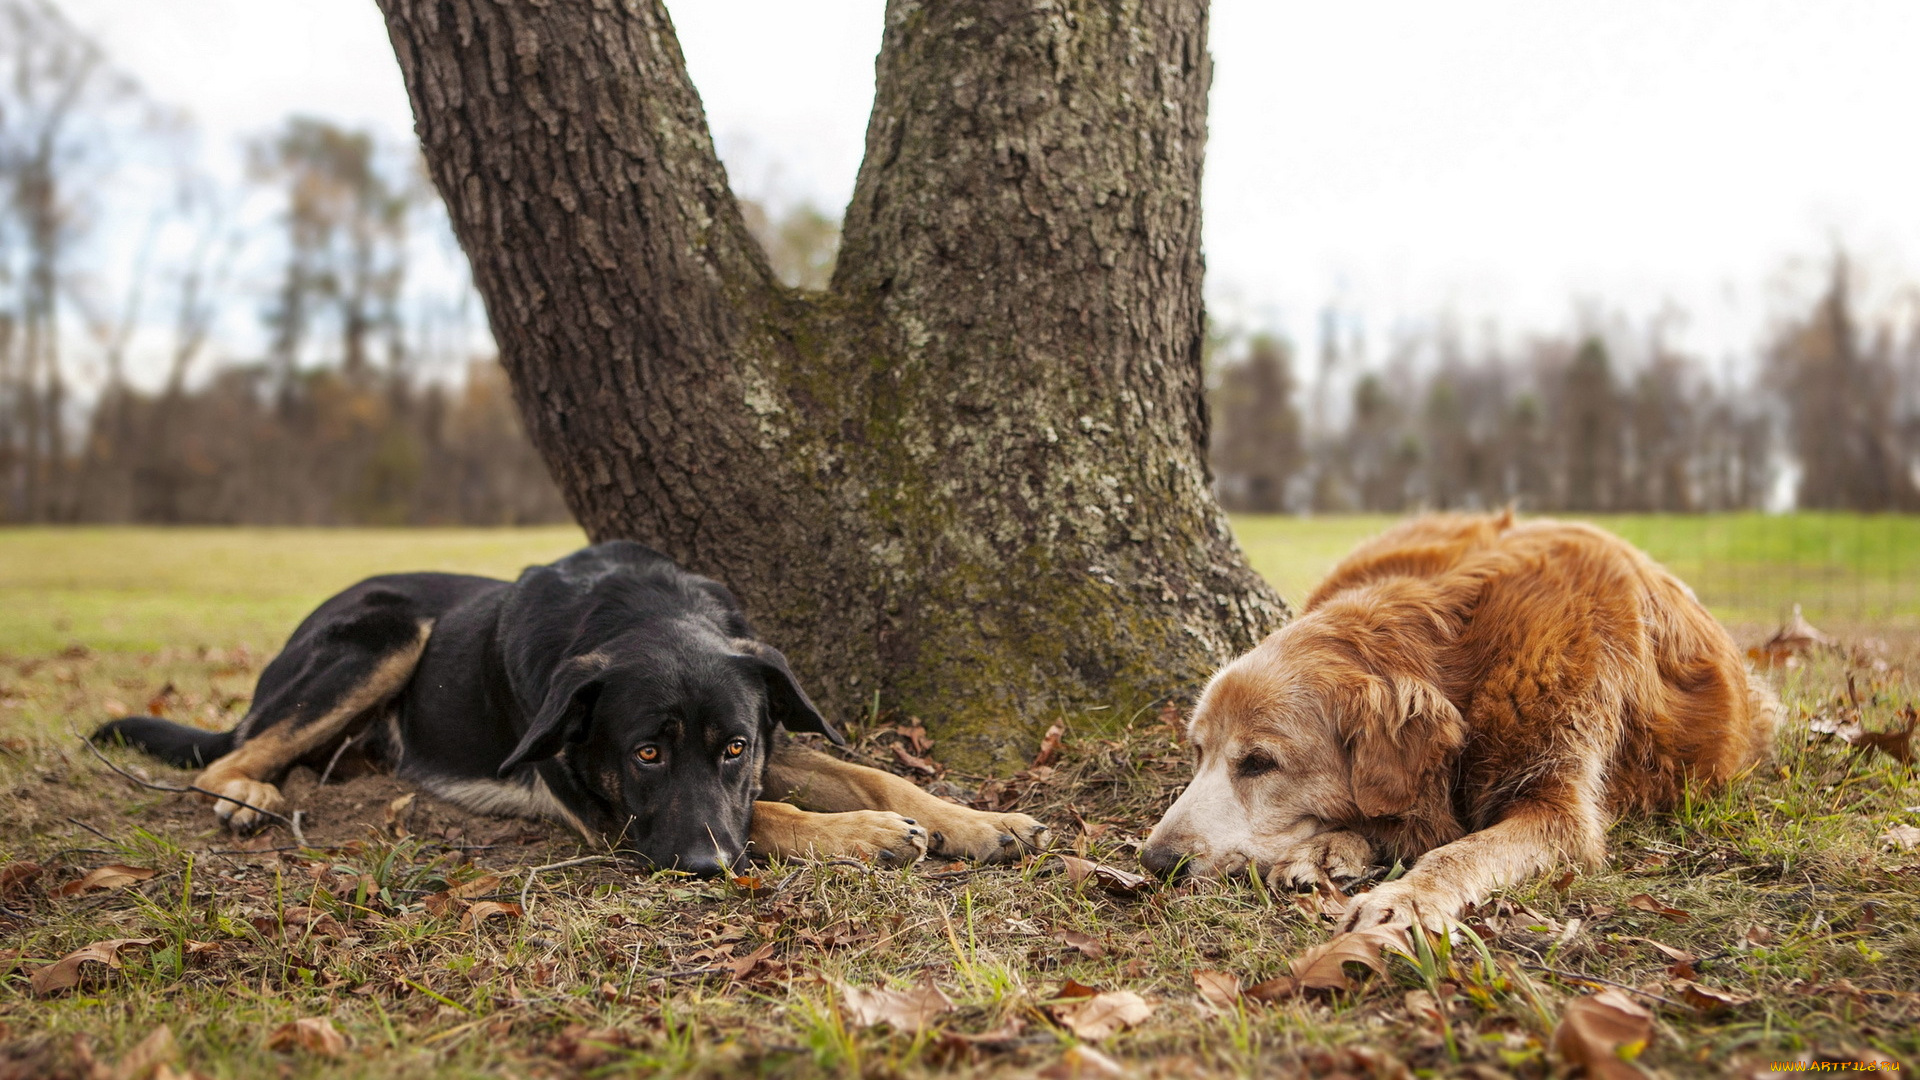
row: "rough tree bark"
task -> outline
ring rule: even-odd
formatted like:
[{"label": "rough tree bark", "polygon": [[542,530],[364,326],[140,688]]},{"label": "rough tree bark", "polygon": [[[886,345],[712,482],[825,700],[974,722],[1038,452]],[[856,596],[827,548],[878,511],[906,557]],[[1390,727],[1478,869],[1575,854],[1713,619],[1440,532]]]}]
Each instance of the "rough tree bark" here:
[{"label": "rough tree bark", "polygon": [[1068,709],[1140,706],[1195,679],[1285,620],[1283,601],[1247,567],[1209,490],[1201,367],[1200,183],[1210,67],[1205,0],[891,0],[866,147],[831,288],[821,293],[783,289],[744,225],[660,0],[381,0],[428,160],[474,271],[529,431],[591,537],[635,537],[730,585],[826,707],[846,717],[877,701],[927,718],[949,760],[1004,765],[1029,751],[1028,733]]}]

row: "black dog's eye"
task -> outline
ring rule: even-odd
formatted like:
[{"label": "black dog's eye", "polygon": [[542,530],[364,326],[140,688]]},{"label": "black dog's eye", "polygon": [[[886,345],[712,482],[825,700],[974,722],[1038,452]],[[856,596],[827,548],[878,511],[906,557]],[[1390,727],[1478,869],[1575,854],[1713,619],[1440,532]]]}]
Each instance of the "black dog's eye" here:
[{"label": "black dog's eye", "polygon": [[724,751],[726,759],[734,759],[739,757],[747,750],[747,742],[744,738],[736,737],[727,744]]},{"label": "black dog's eye", "polygon": [[645,744],[634,750],[634,756],[641,762],[647,764],[657,763],[661,757],[661,748],[655,744]]},{"label": "black dog's eye", "polygon": [[1239,759],[1234,765],[1235,777],[1244,778],[1256,777],[1270,772],[1279,767],[1272,756],[1264,751],[1256,750]]}]

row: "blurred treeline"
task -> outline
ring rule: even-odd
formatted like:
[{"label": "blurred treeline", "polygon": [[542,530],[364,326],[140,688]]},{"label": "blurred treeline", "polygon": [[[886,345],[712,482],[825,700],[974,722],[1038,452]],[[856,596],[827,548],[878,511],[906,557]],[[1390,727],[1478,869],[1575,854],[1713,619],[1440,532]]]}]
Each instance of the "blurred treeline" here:
[{"label": "blurred treeline", "polygon": [[1215,342],[1211,364],[1212,458],[1218,493],[1229,510],[1260,512],[1329,512],[1491,508],[1512,504],[1529,511],[1680,512],[1781,508],[1920,511],[1920,325],[1903,325],[1897,317],[1862,318],[1845,254],[1839,252],[1826,267],[1824,293],[1798,316],[1780,321],[1755,355],[1718,368],[1665,345],[1659,324],[1533,340],[1515,352],[1466,348],[1448,325],[1398,335],[1383,366],[1357,371],[1337,332],[1323,330],[1317,366],[1303,378],[1290,344],[1260,335]]},{"label": "blurred treeline", "polygon": [[[0,0],[0,521],[299,524],[519,524],[568,520],[567,509],[523,432],[462,258],[413,145],[396,146],[318,119],[296,117],[236,148],[204,152],[189,119],[151,96],[46,0]],[[822,285],[838,238],[835,223],[808,209],[775,216],[749,208],[779,270],[794,284]]]},{"label": "blurred treeline", "polygon": [[[461,255],[414,149],[315,119],[294,117],[236,150],[204,151],[189,119],[153,98],[45,0],[0,0],[0,521],[301,524],[535,523],[566,520],[567,510],[523,432]],[[1213,461],[1220,498],[1233,511],[1342,512],[1502,506],[1545,511],[1705,511],[1755,507],[1920,510],[1920,328],[1860,308],[1845,256],[1834,256],[1822,293],[1739,362],[1708,362],[1665,345],[1664,326],[1609,325],[1512,347],[1471,344],[1445,321],[1395,333],[1379,358],[1328,319],[1310,364],[1285,341],[1240,333],[1215,339],[1209,358]],[[839,242],[837,220],[803,203],[775,211],[748,199],[742,209],[780,278],[800,289],[826,286]]]}]

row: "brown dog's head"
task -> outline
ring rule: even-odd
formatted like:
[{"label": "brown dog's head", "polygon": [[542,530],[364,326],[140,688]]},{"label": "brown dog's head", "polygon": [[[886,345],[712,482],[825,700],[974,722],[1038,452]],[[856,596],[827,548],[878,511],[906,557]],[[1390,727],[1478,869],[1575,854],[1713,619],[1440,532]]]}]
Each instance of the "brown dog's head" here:
[{"label": "brown dog's head", "polygon": [[1183,870],[1201,876],[1229,876],[1251,867],[1263,875],[1307,856],[1307,841],[1332,830],[1349,828],[1397,850],[1400,839],[1457,833],[1450,808],[1451,765],[1465,738],[1462,718],[1433,679],[1432,621],[1398,619],[1371,605],[1337,604],[1304,616],[1216,674],[1197,702],[1188,732],[1197,756],[1196,775],[1149,836],[1140,856],[1144,865],[1160,874]]}]

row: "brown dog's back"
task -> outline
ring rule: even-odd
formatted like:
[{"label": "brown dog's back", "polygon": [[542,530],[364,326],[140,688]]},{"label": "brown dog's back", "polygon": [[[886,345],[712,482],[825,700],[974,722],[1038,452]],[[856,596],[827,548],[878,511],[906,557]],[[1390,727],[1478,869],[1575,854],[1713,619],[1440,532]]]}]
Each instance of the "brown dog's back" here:
[{"label": "brown dog's back", "polygon": [[1544,768],[1578,769],[1598,751],[1605,806],[1611,814],[1672,806],[1688,777],[1711,784],[1727,781],[1766,755],[1779,709],[1770,691],[1751,676],[1734,642],[1683,583],[1632,546],[1592,526],[1548,520],[1519,523],[1504,515],[1431,515],[1406,522],[1365,543],[1339,564],[1309,599],[1303,613],[1360,601],[1380,583],[1409,577],[1432,584],[1438,616],[1451,625],[1439,664],[1442,687],[1466,720],[1469,735],[1457,792],[1467,829],[1484,826]]}]

